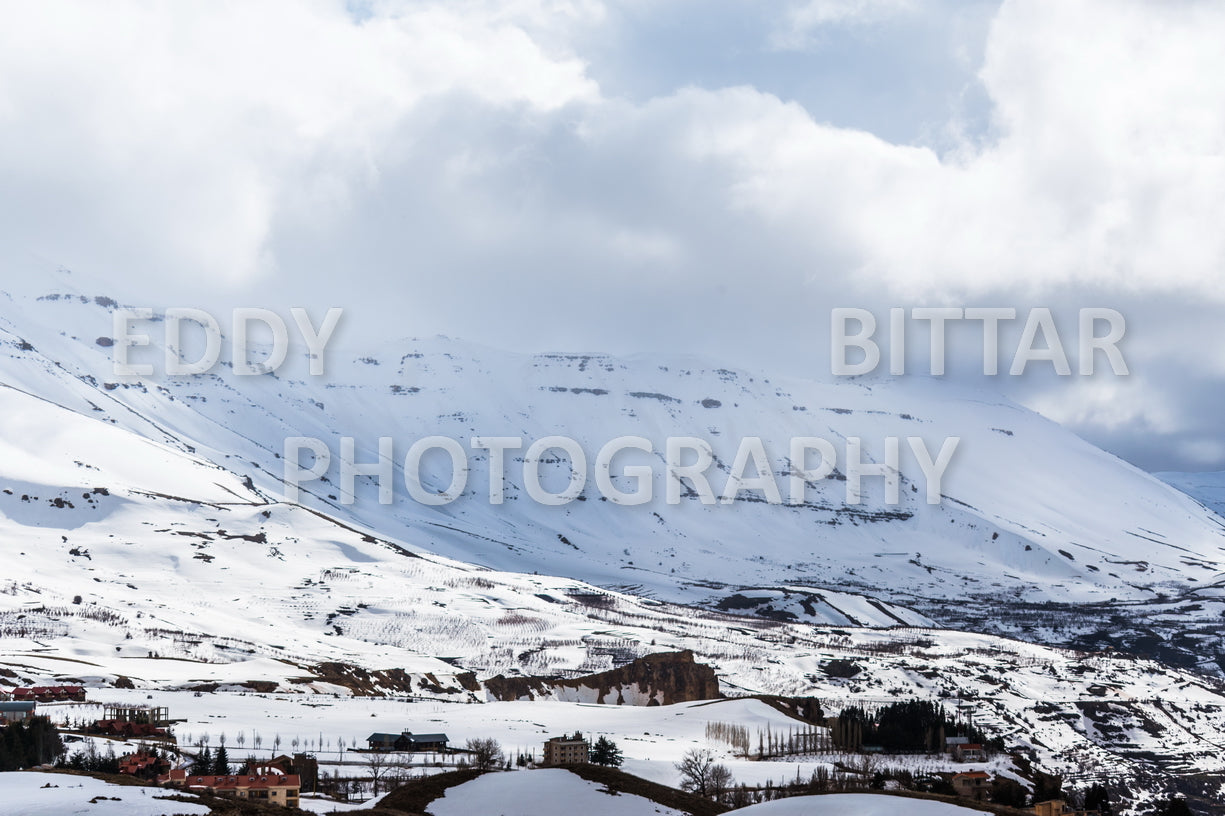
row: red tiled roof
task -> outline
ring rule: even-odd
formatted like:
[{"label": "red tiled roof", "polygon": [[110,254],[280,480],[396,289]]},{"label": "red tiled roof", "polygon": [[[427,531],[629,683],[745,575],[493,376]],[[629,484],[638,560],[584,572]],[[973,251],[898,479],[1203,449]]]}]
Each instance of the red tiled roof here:
[{"label": "red tiled roof", "polygon": [[186,770],[171,770],[169,775],[159,778],[159,782],[172,781],[182,781],[186,787],[200,787],[218,789],[256,789],[278,787],[301,787],[300,775],[209,775],[205,776],[187,775]]},{"label": "red tiled roof", "polygon": [[68,686],[47,686],[25,687],[16,687],[6,692],[17,695],[47,695],[78,694],[85,691],[84,687],[77,685],[72,685]]},{"label": "red tiled roof", "polygon": [[164,761],[154,757],[126,757],[120,760],[121,773],[124,769],[137,770],[143,770],[147,768],[161,765]]}]

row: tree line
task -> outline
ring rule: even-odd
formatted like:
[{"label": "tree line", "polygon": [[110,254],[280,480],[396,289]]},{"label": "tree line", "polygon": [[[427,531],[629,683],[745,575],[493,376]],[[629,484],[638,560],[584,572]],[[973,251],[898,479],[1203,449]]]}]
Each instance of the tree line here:
[{"label": "tree line", "polygon": [[0,771],[12,771],[50,763],[62,755],[65,749],[57,730],[48,717],[42,716],[35,716],[24,720],[7,723],[0,733]]},{"label": "tree line", "polygon": [[929,700],[911,700],[896,702],[882,707],[871,713],[858,706],[845,708],[836,718],[829,718],[830,738],[836,748],[848,751],[861,751],[865,745],[875,746],[887,753],[939,753],[946,749],[946,738],[952,736],[964,736],[972,743],[979,743],[990,749],[1001,751],[1005,748],[1000,738],[990,739],[980,730],[968,724],[956,722],[947,715],[941,706]]}]

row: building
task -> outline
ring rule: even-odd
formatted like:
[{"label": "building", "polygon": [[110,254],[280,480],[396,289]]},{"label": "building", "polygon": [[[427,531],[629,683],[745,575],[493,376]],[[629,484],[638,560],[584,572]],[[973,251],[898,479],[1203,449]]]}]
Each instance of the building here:
[{"label": "building", "polygon": [[392,751],[419,752],[444,752],[448,750],[449,738],[444,733],[416,734],[406,731],[399,734],[392,734],[377,732],[370,735],[367,739],[369,750],[385,752]]},{"label": "building", "polygon": [[155,779],[161,775],[169,773],[172,767],[168,760],[146,752],[141,751],[136,753],[122,756],[119,761],[119,773],[146,779]]},{"label": "building", "polygon": [[159,784],[188,791],[207,793],[297,808],[301,784],[299,776],[279,774],[203,776],[189,775],[186,770],[179,769],[158,777]]},{"label": "building", "polygon": [[140,724],[145,724],[160,728],[165,727],[171,724],[167,707],[132,705],[105,705],[103,720]]},{"label": "building", "polygon": [[447,735],[442,733],[420,734],[405,733],[401,736],[406,739],[407,749],[401,749],[416,752],[443,752],[447,750],[449,742]]},{"label": "building", "polygon": [[372,751],[379,751],[383,752],[396,750],[396,743],[402,735],[377,732],[370,735],[367,739],[368,749]]},{"label": "building", "polygon": [[165,727],[171,724],[167,707],[136,705],[104,705],[104,718],[95,722],[90,729],[91,733],[120,737],[127,739],[146,737],[169,737]]},{"label": "building", "polygon": [[976,743],[965,743],[963,744],[955,745],[953,749],[953,757],[958,761],[963,762],[984,761],[988,758],[983,745]]},{"label": "building", "polygon": [[89,729],[90,733],[127,739],[142,738],[166,738],[170,735],[166,730],[148,723],[135,722],[111,719],[95,721]]},{"label": "building", "polygon": [[590,763],[590,742],[582,736],[581,732],[575,732],[573,736],[554,737],[544,742],[544,752],[542,764],[546,766],[553,766],[583,764]]},{"label": "building", "polygon": [[991,790],[991,775],[981,771],[972,772],[955,774],[952,779],[952,785],[956,794],[960,797],[968,798],[980,802],[986,800]]},{"label": "building", "polygon": [[35,715],[36,709],[36,702],[4,702],[0,704],[0,723],[7,723],[27,720]]},{"label": "building", "polygon": [[318,791],[318,760],[313,754],[301,753],[296,753],[292,756],[284,755],[278,755],[265,762],[252,764],[247,763],[239,773],[250,775],[264,775],[273,774],[294,775],[299,777],[302,790],[311,791]]},{"label": "building", "polygon": [[63,685],[55,686],[17,687],[7,693],[14,701],[61,702],[75,701],[82,702],[86,700],[86,693],[84,687],[77,685]]}]

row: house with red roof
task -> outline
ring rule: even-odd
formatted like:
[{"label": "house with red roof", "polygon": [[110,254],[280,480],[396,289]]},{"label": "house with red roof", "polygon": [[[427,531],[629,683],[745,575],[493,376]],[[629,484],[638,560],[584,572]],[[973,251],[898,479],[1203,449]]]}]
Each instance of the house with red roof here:
[{"label": "house with red roof", "polygon": [[986,750],[982,744],[974,743],[967,743],[954,746],[953,752],[953,756],[957,761],[964,762],[985,761],[987,758]]},{"label": "house with red roof", "polygon": [[991,790],[991,775],[982,771],[974,771],[955,774],[952,779],[952,785],[957,795],[980,802],[986,800]]},{"label": "house with red roof", "polygon": [[298,807],[301,782],[299,776],[288,774],[191,775],[183,768],[158,777],[159,784],[184,790],[225,796],[291,807]]},{"label": "house with red roof", "polygon": [[160,775],[169,772],[172,764],[167,760],[156,755],[143,751],[135,753],[124,755],[119,760],[119,773],[145,779],[155,779]]},{"label": "house with red roof", "polygon": [[75,701],[82,702],[86,700],[86,692],[83,686],[76,685],[55,686],[16,687],[8,693],[14,701],[31,702],[62,702]]}]

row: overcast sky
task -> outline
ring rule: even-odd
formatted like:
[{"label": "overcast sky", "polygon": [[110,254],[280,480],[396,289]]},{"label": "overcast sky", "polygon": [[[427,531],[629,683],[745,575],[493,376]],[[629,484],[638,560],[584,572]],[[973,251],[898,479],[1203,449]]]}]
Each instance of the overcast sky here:
[{"label": "overcast sky", "polygon": [[1076,309],[1107,305],[1126,315],[1128,378],[980,377],[976,335],[954,336],[955,375],[1008,394],[1147,469],[1225,470],[1225,275],[1225,5],[1189,2],[910,3],[905,0],[695,1],[269,2],[254,3],[5,3],[0,31],[0,272],[7,284],[59,265],[113,283],[117,292],[150,306],[343,306],[348,344],[373,345],[398,337],[443,334],[512,349],[692,353],[726,364],[827,378],[830,307],[1049,306],[1074,346]]}]

